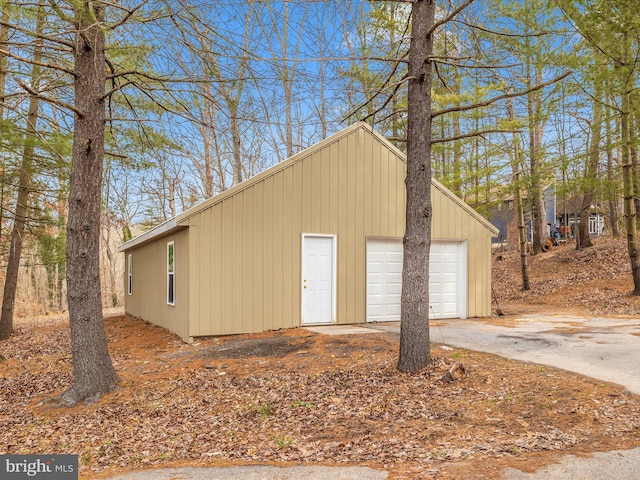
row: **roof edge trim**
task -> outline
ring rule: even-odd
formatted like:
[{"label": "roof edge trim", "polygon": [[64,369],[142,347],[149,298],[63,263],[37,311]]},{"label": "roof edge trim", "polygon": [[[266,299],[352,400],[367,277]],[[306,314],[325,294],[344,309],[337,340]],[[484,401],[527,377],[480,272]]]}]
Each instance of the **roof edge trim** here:
[{"label": "roof edge trim", "polygon": [[161,236],[166,235],[174,231],[183,229],[184,227],[177,226],[176,217],[170,219],[134,238],[122,244],[118,248],[118,252],[124,252],[148,242]]}]

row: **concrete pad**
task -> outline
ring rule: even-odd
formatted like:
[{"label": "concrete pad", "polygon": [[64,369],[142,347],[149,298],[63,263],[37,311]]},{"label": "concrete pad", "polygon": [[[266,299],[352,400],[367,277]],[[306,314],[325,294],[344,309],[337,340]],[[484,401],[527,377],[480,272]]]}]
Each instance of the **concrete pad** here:
[{"label": "concrete pad", "polygon": [[496,354],[507,358],[552,366],[623,386],[633,393],[640,394],[640,320],[630,318],[613,318],[552,315],[526,315],[517,317],[506,317],[483,319],[466,319],[440,320],[430,325],[430,338],[432,342]]},{"label": "concrete pad", "polygon": [[638,467],[640,463],[640,447],[636,449],[594,453],[592,457],[578,457],[571,455],[563,457],[560,463],[548,466],[533,473],[525,473],[512,467],[504,470],[502,480],[583,480],[587,479],[596,480],[638,480]]},{"label": "concrete pad", "polygon": [[357,334],[380,333],[380,330],[373,329],[359,326],[355,325],[321,325],[323,326],[303,327],[307,330],[316,333],[330,335],[346,335]]}]

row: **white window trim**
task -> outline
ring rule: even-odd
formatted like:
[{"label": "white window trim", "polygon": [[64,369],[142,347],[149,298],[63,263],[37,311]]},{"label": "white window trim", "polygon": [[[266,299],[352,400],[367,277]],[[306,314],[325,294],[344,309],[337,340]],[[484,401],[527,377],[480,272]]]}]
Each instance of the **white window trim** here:
[{"label": "white window trim", "polygon": [[[167,242],[166,259],[167,276],[167,280],[166,297],[168,305],[175,306],[175,301],[176,297],[175,293],[176,289],[175,274],[176,267],[175,254],[175,245],[174,241],[169,241],[171,242]],[[173,247],[173,272],[169,271],[170,267],[169,260],[169,251],[170,247]],[[172,287],[173,291],[171,292],[173,295],[173,301],[170,301],[170,289]],[[169,280],[172,279],[172,282]]]},{"label": "white window trim", "polygon": [[133,295],[133,254],[129,252],[127,259],[127,267],[128,271],[127,276],[127,292],[129,296]]}]

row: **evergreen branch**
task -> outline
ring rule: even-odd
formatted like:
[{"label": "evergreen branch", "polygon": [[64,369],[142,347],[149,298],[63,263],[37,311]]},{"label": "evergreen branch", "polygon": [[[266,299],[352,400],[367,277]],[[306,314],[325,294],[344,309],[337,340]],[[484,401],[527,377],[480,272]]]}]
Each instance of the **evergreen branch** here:
[{"label": "evergreen branch", "polygon": [[488,106],[498,101],[502,100],[526,95],[532,92],[543,89],[545,87],[553,84],[574,73],[570,70],[553,79],[520,92],[503,94],[486,101],[464,106],[454,107],[431,112],[431,117],[434,118],[441,115],[455,112],[466,111]]}]

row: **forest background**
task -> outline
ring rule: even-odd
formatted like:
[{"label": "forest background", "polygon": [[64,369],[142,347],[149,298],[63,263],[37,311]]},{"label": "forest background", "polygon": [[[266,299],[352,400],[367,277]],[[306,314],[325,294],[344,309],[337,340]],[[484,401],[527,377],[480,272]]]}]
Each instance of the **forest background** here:
[{"label": "forest background", "polygon": [[[115,27],[106,32],[110,91],[105,93],[108,121],[102,209],[102,279],[104,307],[119,306],[122,301],[122,262],[116,246],[133,236],[293,155],[358,120],[365,120],[404,151],[406,144],[406,83],[410,4],[401,2],[338,1],[120,1],[107,8],[107,19]],[[542,190],[553,184],[561,207],[579,217],[594,208],[607,213],[608,231],[617,236],[622,229],[622,202],[624,195],[623,168],[633,168],[633,193],[639,190],[637,140],[640,126],[636,63],[639,57],[640,7],[631,1],[479,0],[472,3],[455,18],[439,29],[435,39],[433,98],[434,122],[433,175],[489,219],[522,192],[524,208],[543,220]],[[3,282],[16,224],[24,223],[15,315],[30,316],[65,310],[65,233],[74,112],[71,52],[60,39],[74,35],[64,20],[65,3],[53,1],[25,2],[0,0],[0,286]],[[532,225],[538,244],[544,239],[544,227]],[[441,16],[457,6],[443,2]]]}]

